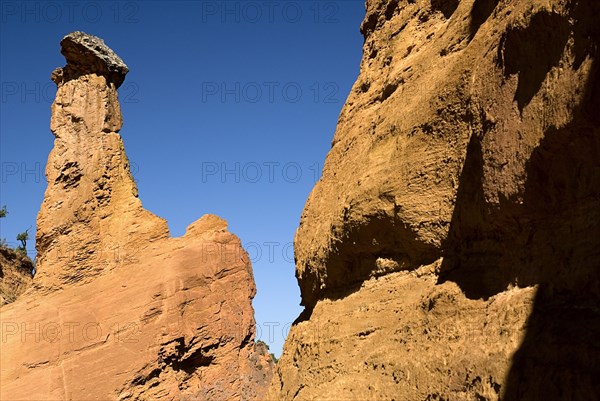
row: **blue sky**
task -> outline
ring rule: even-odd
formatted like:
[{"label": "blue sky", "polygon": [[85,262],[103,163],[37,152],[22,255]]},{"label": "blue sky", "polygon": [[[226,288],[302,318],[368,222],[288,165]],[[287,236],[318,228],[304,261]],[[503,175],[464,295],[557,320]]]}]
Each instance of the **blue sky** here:
[{"label": "blue sky", "polygon": [[[339,112],[358,74],[363,40],[358,28],[364,15],[364,1],[67,1],[0,1],[0,135],[0,205],[8,206],[9,216],[1,220],[0,237],[15,245],[16,234],[31,226],[34,238],[35,220],[45,189],[44,167],[54,139],[49,129],[51,103],[56,90],[49,78],[52,69],[66,64],[58,46],[62,36],[78,29],[101,37],[131,68],[119,93],[125,122],[121,132],[144,207],[167,220],[173,236],[183,235],[186,226],[208,212],[228,220],[230,230],[239,236],[252,258],[258,293],[254,301],[259,335],[279,355],[287,327],[299,315],[299,291],[294,274],[292,241],[305,201],[319,176],[333,136]],[[29,241],[30,254],[34,257],[34,242]]]}]

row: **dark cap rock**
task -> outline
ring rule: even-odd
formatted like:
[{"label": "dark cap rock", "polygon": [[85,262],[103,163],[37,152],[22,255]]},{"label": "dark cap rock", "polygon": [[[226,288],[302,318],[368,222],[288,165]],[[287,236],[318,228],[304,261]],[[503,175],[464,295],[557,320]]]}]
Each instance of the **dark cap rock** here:
[{"label": "dark cap rock", "polygon": [[61,82],[70,80],[86,74],[96,73],[94,74],[105,76],[109,83],[114,83],[117,88],[122,84],[128,71],[128,67],[118,55],[111,49],[107,46],[101,38],[79,31],[75,31],[65,36],[61,41],[61,52],[66,59],[67,64],[61,71],[55,70],[52,75],[52,80],[58,84]]}]

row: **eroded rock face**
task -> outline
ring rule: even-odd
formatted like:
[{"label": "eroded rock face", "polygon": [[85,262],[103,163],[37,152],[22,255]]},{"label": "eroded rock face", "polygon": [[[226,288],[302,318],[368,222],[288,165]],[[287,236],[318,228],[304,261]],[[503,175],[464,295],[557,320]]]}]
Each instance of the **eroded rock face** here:
[{"label": "eroded rock face", "polygon": [[79,282],[84,283],[122,263],[124,259],[140,253],[151,242],[169,237],[167,222],[142,208],[136,185],[130,173],[129,164],[119,132],[123,123],[117,93],[117,84],[106,77],[109,71],[118,72],[121,82],[128,70],[120,58],[98,38],[77,31],[66,36],[61,42],[62,53],[66,56],[68,64],[61,71],[77,71],[69,73],[70,79],[56,80],[58,89],[52,108],[51,129],[55,136],[55,145],[49,157],[46,169],[48,184],[43,203],[38,216],[36,244],[38,263],[38,275],[34,286],[52,291]]},{"label": "eroded rock face", "polygon": [[323,173],[308,200],[295,239],[297,275],[306,310],[292,328],[268,399],[318,399],[475,400],[550,399],[568,395],[579,400],[600,397],[593,378],[600,374],[600,366],[588,357],[597,347],[600,319],[596,306],[600,297],[600,118],[599,29],[592,16],[600,12],[597,1],[498,1],[368,0],[362,29],[365,41],[360,75],[343,109]]},{"label": "eroded rock face", "polygon": [[255,345],[255,324],[251,303],[256,291],[249,259],[238,238],[227,230],[227,222],[209,214],[189,226],[183,238],[170,238],[166,222],[142,208],[119,133],[122,121],[117,92],[118,80],[107,75],[106,71],[118,71],[123,62],[96,37],[74,32],[61,41],[68,64],[62,71],[78,71],[68,79],[57,79],[58,91],[52,110],[51,128],[56,138],[46,169],[48,186],[37,222],[37,274],[32,288],[15,302],[2,308],[1,319],[2,337],[0,398],[15,400],[45,399],[128,400],[250,400],[260,398],[272,376],[273,363],[269,355]]}]

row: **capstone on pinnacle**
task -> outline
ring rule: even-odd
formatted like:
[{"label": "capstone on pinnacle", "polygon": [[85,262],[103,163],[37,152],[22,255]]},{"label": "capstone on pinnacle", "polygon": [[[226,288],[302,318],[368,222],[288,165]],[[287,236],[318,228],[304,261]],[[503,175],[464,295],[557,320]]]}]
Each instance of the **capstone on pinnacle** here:
[{"label": "capstone on pinnacle", "polygon": [[117,89],[123,82],[128,71],[128,67],[118,55],[111,49],[107,46],[101,38],[79,31],[75,31],[65,36],[61,41],[61,52],[66,59],[67,63],[65,67],[54,70],[50,78],[58,85],[66,81],[77,78],[80,76],[93,73],[106,77],[108,83],[113,83]]}]

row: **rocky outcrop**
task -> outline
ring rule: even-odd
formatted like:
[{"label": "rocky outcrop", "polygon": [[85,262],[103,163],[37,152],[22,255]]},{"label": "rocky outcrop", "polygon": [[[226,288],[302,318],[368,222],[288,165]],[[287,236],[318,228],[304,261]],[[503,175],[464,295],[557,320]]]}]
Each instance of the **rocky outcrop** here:
[{"label": "rocky outcrop", "polygon": [[365,400],[527,400],[600,398],[593,379],[600,374],[599,363],[589,356],[598,352],[600,283],[600,119],[599,29],[592,16],[600,12],[598,4],[590,0],[553,1],[445,0],[368,0],[362,29],[365,39],[360,74],[343,109],[322,176],[307,201],[295,239],[297,274],[305,310],[291,329],[268,399]]},{"label": "rocky outcrop", "polygon": [[106,81],[113,84],[117,89],[122,83],[129,70],[127,66],[119,56],[105,44],[103,40],[95,36],[76,31],[69,34],[64,37],[61,42],[61,52],[67,61],[67,65],[63,68],[57,68],[52,74],[51,78],[58,86],[64,81],[68,81],[92,73],[105,77]]},{"label": "rocky outcrop", "polygon": [[55,70],[51,76],[58,86],[56,98],[52,106],[51,129],[56,138],[46,168],[48,185],[38,217],[36,243],[38,270],[35,285],[39,290],[54,291],[76,283],[85,283],[142,253],[144,248],[156,240],[169,238],[169,231],[166,221],[145,210],[138,197],[137,187],[130,173],[129,164],[119,132],[123,123],[117,93],[118,83],[122,82],[128,70],[124,63],[98,38],[78,32],[66,36],[61,42],[62,51],[68,62],[64,68]]},{"label": "rocky outcrop", "polygon": [[8,248],[0,246],[0,306],[13,302],[31,285],[32,279],[32,274],[34,267],[32,262],[26,255]]},{"label": "rocky outcrop", "polygon": [[98,38],[75,31],[60,42],[68,65],[51,74],[59,89],[52,107],[51,128],[56,138],[46,169],[48,185],[37,221],[37,274],[32,288],[14,303],[3,307],[1,316],[2,338],[0,398],[15,400],[45,399],[62,400],[80,399],[93,400],[249,400],[260,398],[272,376],[273,362],[255,342],[255,325],[251,303],[256,291],[250,261],[238,238],[227,230],[227,222],[209,214],[189,226],[183,238],[171,238],[165,221],[142,208],[119,132],[122,123],[117,90],[127,71],[127,66]]}]

